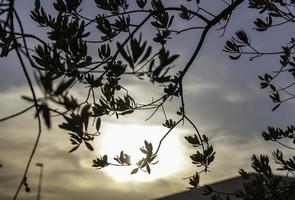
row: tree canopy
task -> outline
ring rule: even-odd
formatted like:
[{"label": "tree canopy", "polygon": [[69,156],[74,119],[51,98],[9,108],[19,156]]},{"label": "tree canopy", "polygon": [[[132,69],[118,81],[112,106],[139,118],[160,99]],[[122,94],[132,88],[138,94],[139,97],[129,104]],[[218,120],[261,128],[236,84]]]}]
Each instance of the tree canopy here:
[{"label": "tree canopy", "polygon": [[[64,121],[58,126],[68,134],[72,147],[69,152],[78,151],[82,144],[90,151],[94,150],[92,142],[100,136],[105,117],[114,117],[118,119],[125,116],[132,117],[133,113],[151,111],[150,119],[158,112],[164,112],[163,125],[167,130],[157,145],[145,140],[139,149],[142,153],[142,158],[135,163],[131,163],[132,152],[130,155],[122,150],[113,160],[107,155],[101,155],[93,159],[92,167],[100,169],[110,166],[134,166],[130,174],[136,174],[139,170],[149,173],[156,167],[158,154],[163,142],[175,127],[185,123],[193,127],[195,132],[183,138],[197,150],[189,157],[197,170],[189,178],[189,188],[194,189],[199,187],[201,174],[210,172],[209,168],[214,161],[215,156],[214,141],[198,130],[197,126],[186,112],[183,81],[196,60],[211,31],[217,30],[223,37],[229,28],[232,15],[239,6],[247,5],[247,9],[257,13],[257,17],[253,24],[257,32],[270,32],[288,24],[292,26],[295,20],[295,0],[242,0],[207,2],[200,0],[193,1],[189,0],[176,2],[172,5],[160,0],[139,0],[135,1],[119,0],[94,0],[98,12],[89,16],[80,9],[83,0],[57,0],[53,2],[54,10],[46,9],[41,0],[35,0],[35,6],[29,14],[40,32],[24,32],[23,22],[15,8],[15,0],[2,0],[0,6],[0,54],[3,59],[10,54],[15,53],[31,91],[31,96],[21,96],[32,105],[17,113],[1,119],[3,121],[13,118],[31,109],[35,109],[35,116],[39,129],[35,144],[14,198],[16,200],[20,190],[24,185],[26,192],[30,190],[27,174],[44,126],[49,129],[53,126],[51,117],[60,117]],[[279,59],[281,66],[275,71],[266,72],[259,76],[261,88],[269,92],[269,96],[274,104],[273,112],[283,104],[295,98],[293,91],[295,75],[295,38],[288,38],[287,42],[278,47],[279,50],[261,51],[255,42],[255,35],[251,36],[241,27],[224,45],[223,51],[227,52],[230,59],[235,60],[246,57],[252,61],[270,56]],[[251,163],[255,172],[254,176],[243,170],[239,171],[244,180],[244,187],[232,194],[226,194],[207,185],[204,190],[205,195],[212,195],[212,199],[230,199],[234,197],[242,199],[288,199],[295,191],[295,180],[287,181],[277,176],[270,166],[270,158],[266,155],[253,155]],[[147,81],[157,86],[161,94],[160,98],[149,100],[143,103],[137,101],[124,85],[123,79],[129,76],[137,77],[139,81]],[[295,149],[288,141],[295,143],[295,128],[291,125],[285,128],[267,127],[262,136],[265,140],[277,142],[291,151]],[[194,43],[194,48],[187,60],[178,62],[182,55],[170,48],[168,44],[187,31],[200,31]],[[274,160],[286,174],[294,176],[295,168],[295,157],[285,158],[282,150],[276,149],[272,155]],[[165,107],[169,102],[173,102],[176,115],[169,119],[165,113]],[[83,100],[78,98],[71,92],[74,87],[88,91]],[[41,96],[36,94],[36,85],[42,92]]]}]

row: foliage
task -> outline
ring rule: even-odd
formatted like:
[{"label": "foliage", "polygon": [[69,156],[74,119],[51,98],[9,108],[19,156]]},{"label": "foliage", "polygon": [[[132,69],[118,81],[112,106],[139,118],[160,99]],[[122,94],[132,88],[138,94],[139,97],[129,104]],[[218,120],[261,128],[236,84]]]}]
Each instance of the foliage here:
[{"label": "foliage", "polygon": [[[212,199],[230,199],[233,197],[246,200],[255,199],[288,199],[295,194],[294,190],[295,186],[294,176],[295,164],[295,157],[285,159],[282,150],[276,149],[272,154],[273,159],[279,166],[277,170],[286,172],[286,177],[275,176],[271,167],[268,155],[252,155],[252,167],[256,173],[251,174],[241,169],[239,172],[243,179],[243,189],[237,189],[233,194],[224,194],[214,190],[209,186],[205,187],[205,195],[212,194]],[[287,44],[281,47],[281,51],[265,52],[258,50],[244,30],[238,30],[232,38],[226,42],[224,51],[229,53],[229,57],[234,60],[238,59],[243,55],[250,55],[250,60],[263,56],[278,56],[281,66],[278,71],[258,76],[261,82],[261,89],[269,89],[270,94],[269,96],[275,105],[271,111],[275,111],[279,106],[295,97],[291,90],[294,82],[289,83],[285,86],[280,86],[286,82],[286,76],[291,76],[291,80],[295,79],[294,72],[294,55],[295,41],[292,37]],[[248,4],[249,8],[259,11],[259,17],[254,21],[255,29],[259,32],[269,31],[273,28],[289,23],[293,23],[295,14],[293,10],[289,10],[295,6],[295,1],[253,0],[249,0]],[[267,141],[273,141],[294,152],[295,148],[287,144],[291,140],[295,145],[294,134],[294,126],[290,125],[284,130],[280,128],[268,127],[267,130],[262,132],[262,137]],[[263,19],[263,14],[267,16]],[[291,174],[290,178],[287,176]]]},{"label": "foliage", "polygon": [[[51,120],[53,116],[62,117],[64,121],[58,126],[68,132],[70,142],[73,146],[68,152],[73,152],[79,149],[83,143],[88,150],[93,151],[92,141],[101,134],[101,125],[105,117],[112,116],[119,118],[126,115],[132,116],[135,111],[141,111],[152,110],[151,119],[161,108],[165,114],[164,106],[171,101],[178,101],[177,110],[178,119],[169,119],[165,116],[163,125],[168,129],[157,146],[144,140],[144,146],[138,149],[143,153],[142,158],[135,163],[131,163],[130,155],[122,151],[111,161],[107,155],[99,156],[93,160],[93,167],[101,169],[110,166],[135,166],[130,174],[135,174],[140,170],[151,174],[151,165],[157,164],[157,158],[162,142],[171,131],[181,123],[186,122],[194,128],[195,132],[185,138],[187,142],[197,149],[195,153],[190,156],[192,163],[200,170],[188,178],[192,189],[199,188],[200,174],[209,172],[209,168],[215,157],[214,147],[206,135],[199,132],[196,126],[186,114],[185,109],[183,90],[183,80],[188,70],[197,57],[209,31],[218,24],[222,24],[220,30],[224,34],[232,13],[245,0],[236,0],[229,3],[223,1],[224,8],[219,12],[212,13],[201,7],[202,1],[185,1],[174,7],[166,6],[162,0],[138,0],[131,5],[130,1],[124,0],[94,0],[97,10],[97,15],[93,18],[83,15],[80,7],[83,0],[56,0],[53,4],[54,12],[50,12],[42,6],[40,0],[35,0],[35,7],[31,12],[31,19],[47,34],[45,38],[40,38],[32,33],[25,33],[22,26],[22,22],[15,8],[14,0],[2,0],[0,7],[0,57],[4,57],[15,51],[33,95],[22,97],[33,104],[36,111],[36,116],[39,126],[38,136],[22,180],[13,199],[17,198],[19,190],[23,185],[28,191],[27,173],[41,134],[41,117],[49,130],[52,125]],[[257,50],[250,38],[244,30],[240,29],[235,34],[225,45],[224,51],[229,53],[229,57],[235,61],[243,55],[251,55],[250,60],[269,55],[274,56],[279,54],[281,67],[277,72],[265,74],[259,77],[262,89],[270,89],[270,97],[275,104],[274,110],[278,108],[281,104],[295,97],[289,90],[295,82],[283,87],[278,86],[276,81],[282,74],[289,73],[295,79],[295,59],[294,55],[295,42],[293,38],[277,52],[264,52]],[[283,180],[273,175],[268,156],[264,155],[257,156],[252,156],[252,167],[257,173],[252,177],[246,172],[240,169],[240,173],[245,181],[243,190],[238,191],[233,195],[242,199],[279,199],[289,195],[294,191],[294,181],[281,184]],[[262,32],[281,25],[294,22],[294,16],[291,10],[295,6],[295,2],[291,0],[248,0],[249,9],[258,10],[258,17],[254,22],[255,30]],[[171,69],[180,55],[174,53],[166,46],[176,35],[193,30],[201,30],[201,35],[191,56],[183,66],[178,66],[176,71]],[[128,75],[134,76],[140,80],[147,80],[163,89],[161,97],[144,104],[137,102],[124,86],[123,78]],[[262,132],[264,139],[279,142],[283,139],[294,139],[294,126],[289,126],[286,131],[278,128],[268,128],[268,132]],[[295,164],[294,157],[289,159],[284,158],[282,151],[276,150],[273,154],[276,163],[282,166],[278,169],[293,173]],[[28,65],[33,68],[37,84],[42,92],[42,96],[36,96],[32,81],[27,69]],[[82,101],[70,93],[74,87],[87,89],[87,97]],[[145,27],[155,30],[152,41],[146,41],[142,36],[142,31]],[[207,195],[213,194],[212,199],[221,199],[224,193],[219,193],[208,186],[204,189]],[[34,40],[37,44],[33,49],[27,46],[28,40]],[[187,27],[181,30],[175,29],[178,22],[184,23]],[[90,121],[94,121],[95,131],[91,128]],[[200,26],[192,27],[193,22],[197,22]],[[94,54],[89,48],[98,50]],[[230,194],[226,194],[226,199],[230,199]]]}]

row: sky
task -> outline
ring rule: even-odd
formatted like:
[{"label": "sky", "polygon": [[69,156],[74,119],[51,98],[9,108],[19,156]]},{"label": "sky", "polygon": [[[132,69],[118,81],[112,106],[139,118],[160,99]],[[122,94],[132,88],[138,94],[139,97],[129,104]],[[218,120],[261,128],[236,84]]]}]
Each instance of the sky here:
[{"label": "sky", "polygon": [[[260,89],[258,76],[276,68],[279,64],[277,57],[271,58],[259,58],[250,62],[248,57],[243,57],[239,60],[235,61],[229,59],[227,54],[222,51],[225,41],[238,29],[242,28],[254,36],[252,40],[261,50],[277,49],[281,43],[289,41],[288,32],[283,33],[281,28],[262,34],[258,34],[253,31],[252,21],[256,18],[254,12],[248,11],[246,2],[234,12],[225,36],[219,37],[221,33],[214,28],[209,34],[199,55],[186,75],[183,83],[186,108],[186,112],[195,123],[200,131],[210,137],[216,151],[216,158],[210,169],[211,173],[200,176],[202,184],[215,182],[238,175],[237,171],[241,168],[250,170],[250,159],[252,154],[269,153],[277,147],[274,143],[265,142],[260,134],[268,125],[284,127],[293,123],[291,116],[295,112],[294,102],[289,102],[274,112],[270,111],[273,106],[266,91]],[[151,175],[141,173],[130,175],[132,168],[122,168],[110,167],[100,170],[91,167],[92,161],[95,157],[106,153],[114,156],[122,150],[129,151],[134,157],[138,156],[139,149],[145,139],[156,145],[167,129],[162,126],[163,120],[163,115],[160,111],[151,120],[145,121],[152,112],[136,112],[118,120],[114,117],[104,118],[102,125],[102,134],[94,142],[95,152],[88,152],[84,146],[74,153],[67,153],[71,147],[67,133],[58,128],[61,118],[54,118],[54,125],[51,131],[43,128],[42,137],[28,174],[28,181],[32,189],[31,193],[26,193],[22,190],[18,199],[31,199],[36,197],[40,168],[34,164],[40,162],[44,164],[44,171],[42,187],[42,198],[50,200],[57,199],[107,199],[111,200],[120,199],[152,199],[185,190],[188,184],[183,178],[194,174],[196,168],[191,163],[189,157],[195,150],[190,147],[184,139],[184,136],[194,133],[192,128],[186,123],[177,127],[166,139],[159,153],[159,163],[152,167]],[[0,124],[0,162],[3,166],[0,170],[0,200],[11,199],[23,174],[24,169],[37,134],[37,126],[33,110],[16,118]],[[19,111],[28,104],[19,97],[23,95],[29,95],[30,92],[14,53],[6,58],[0,58],[0,118]],[[167,45],[171,52],[181,54],[177,64],[181,67],[190,56],[197,43],[201,32],[193,31],[175,37]],[[160,95],[161,88],[146,81],[139,82],[136,78],[128,77],[125,81],[126,88],[140,101],[147,101]],[[27,32],[31,31],[42,36],[43,32],[30,20],[29,11],[33,4],[33,0],[22,1],[16,0],[17,7],[22,17]],[[95,16],[96,7],[86,3],[82,5],[83,12]],[[174,116],[175,110],[179,107],[174,101],[166,106],[167,116]],[[87,94],[83,88],[75,88],[72,92],[82,99]],[[221,10],[224,4],[213,5],[209,2],[206,6],[213,12]],[[143,30],[144,38],[149,39],[152,31],[146,26]],[[50,1],[40,1],[50,10]],[[183,23],[177,23],[177,28],[183,28]],[[171,1],[164,1],[169,5],[176,4]]]}]

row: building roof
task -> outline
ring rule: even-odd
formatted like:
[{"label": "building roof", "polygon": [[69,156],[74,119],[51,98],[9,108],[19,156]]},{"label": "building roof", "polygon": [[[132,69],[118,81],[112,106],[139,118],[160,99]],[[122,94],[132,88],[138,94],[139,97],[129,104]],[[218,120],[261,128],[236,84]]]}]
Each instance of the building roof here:
[{"label": "building roof", "polygon": [[[203,187],[199,187],[201,188],[186,191],[174,194],[164,197],[159,198],[156,200],[211,200],[211,199],[210,195],[203,195]],[[243,186],[243,181],[242,177],[238,176],[240,177],[235,177],[211,184],[209,185],[216,191],[218,191],[228,193],[232,193],[237,189],[241,189]],[[295,193],[288,199],[291,200],[295,200]],[[239,198],[231,197],[231,200],[242,200]]]}]

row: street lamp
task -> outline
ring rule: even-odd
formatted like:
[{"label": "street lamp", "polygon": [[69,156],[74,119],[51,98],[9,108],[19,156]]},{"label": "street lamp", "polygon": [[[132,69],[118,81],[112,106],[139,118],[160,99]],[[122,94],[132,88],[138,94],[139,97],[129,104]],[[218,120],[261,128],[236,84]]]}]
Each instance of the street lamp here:
[{"label": "street lamp", "polygon": [[39,183],[37,196],[37,200],[40,200],[41,198],[41,188],[42,184],[43,170],[43,166],[45,166],[41,163],[36,163],[36,166],[40,167],[40,170]]}]

